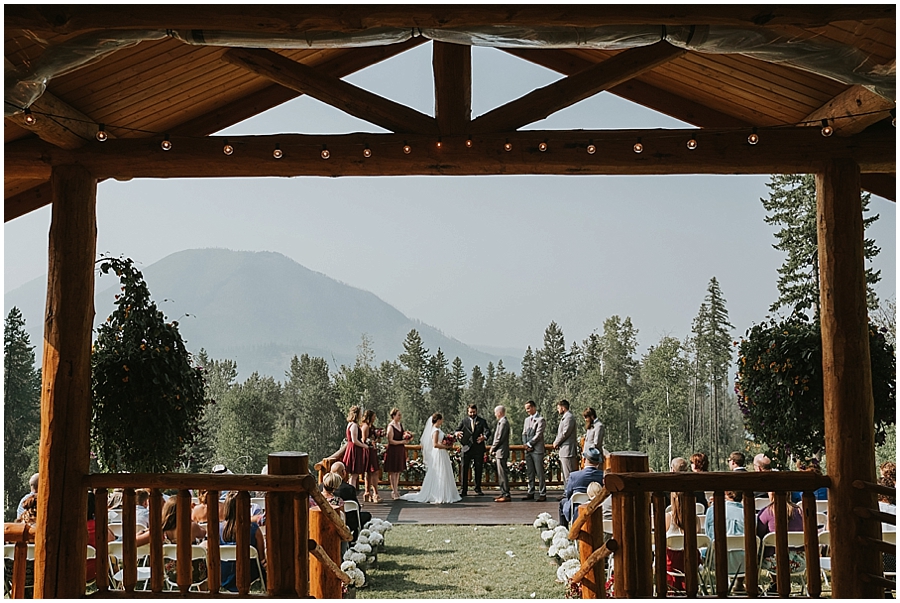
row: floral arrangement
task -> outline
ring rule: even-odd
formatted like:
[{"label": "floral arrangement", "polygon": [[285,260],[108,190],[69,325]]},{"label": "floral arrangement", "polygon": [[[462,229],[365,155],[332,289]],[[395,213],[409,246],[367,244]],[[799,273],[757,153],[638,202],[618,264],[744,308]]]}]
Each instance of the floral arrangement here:
[{"label": "floral arrangement", "polygon": [[[358,568],[355,562],[351,561],[345,561],[341,564],[340,568],[351,578],[353,586],[359,588],[364,586],[366,582],[366,575],[362,570]],[[345,590],[348,585],[345,585]]]},{"label": "floral arrangement", "polygon": [[402,438],[405,440],[411,440],[413,437],[413,433],[407,430],[405,430],[404,429]]},{"label": "floral arrangement", "polygon": [[408,459],[406,472],[407,478],[413,481],[420,481],[424,479],[426,469],[423,458],[417,458],[415,459]]},{"label": "floral arrangement", "polygon": [[373,431],[373,436],[375,439],[379,439],[384,437],[386,433],[385,429],[383,428],[375,428]]},{"label": "floral arrangement", "polygon": [[541,529],[546,528],[552,530],[556,528],[559,525],[557,521],[553,519],[549,513],[543,512],[537,516],[536,520],[533,522],[533,526],[537,529]]},{"label": "floral arrangement", "polygon": [[456,442],[456,436],[453,434],[448,434],[443,437],[442,444],[448,447],[453,447]]},{"label": "floral arrangement", "polygon": [[580,569],[580,561],[577,559],[571,559],[562,563],[557,569],[557,578],[560,582],[569,583],[574,576]]},{"label": "floral arrangement", "polygon": [[538,515],[533,524],[535,528],[541,530],[541,538],[548,547],[548,556],[555,558],[560,564],[557,570],[557,582],[567,583],[566,598],[573,598],[580,597],[581,585],[570,582],[572,578],[580,568],[580,562],[576,543],[568,539],[568,529],[560,524],[548,513],[544,512]]},{"label": "floral arrangement", "polygon": [[581,582],[572,582],[570,581],[567,586],[565,597],[567,599],[582,599],[582,586]]}]

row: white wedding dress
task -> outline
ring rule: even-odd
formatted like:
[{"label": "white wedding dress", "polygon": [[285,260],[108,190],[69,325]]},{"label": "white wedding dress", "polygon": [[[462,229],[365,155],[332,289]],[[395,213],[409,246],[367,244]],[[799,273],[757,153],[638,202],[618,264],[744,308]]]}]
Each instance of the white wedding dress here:
[{"label": "white wedding dress", "polygon": [[434,447],[434,433],[437,432],[437,442],[442,441],[445,434],[438,428],[433,427],[431,419],[429,418],[421,440],[423,457],[426,467],[426,473],[420,492],[404,494],[401,499],[416,502],[439,504],[444,503],[454,503],[460,501],[461,497],[458,492],[448,450]]}]

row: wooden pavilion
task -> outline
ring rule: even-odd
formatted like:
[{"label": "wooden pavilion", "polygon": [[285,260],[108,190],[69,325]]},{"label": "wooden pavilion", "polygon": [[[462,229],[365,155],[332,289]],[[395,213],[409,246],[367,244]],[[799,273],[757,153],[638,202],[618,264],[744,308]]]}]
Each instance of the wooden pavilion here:
[{"label": "wooden pavilion", "polygon": [[[84,535],[73,528],[85,519],[84,485],[104,485],[88,476],[91,330],[93,307],[97,183],[105,179],[210,177],[531,174],[817,174],[827,446],[829,465],[834,596],[879,597],[881,587],[864,576],[881,573],[880,553],[868,543],[880,536],[879,525],[860,517],[877,506],[872,491],[853,487],[853,481],[875,482],[873,408],[867,329],[860,189],[895,200],[895,5],[841,5],[713,5],[257,6],[253,5],[151,6],[5,6],[5,221],[52,204],[43,372],[38,533],[36,537],[36,597],[71,597],[83,595]],[[381,134],[239,136],[225,139],[213,133],[305,93],[390,132]],[[567,76],[478,117],[471,114],[471,45],[489,45]],[[684,130],[547,131],[519,129],[603,90],[694,125]],[[435,96],[434,117],[348,84],[340,78],[424,43],[432,44]]]}]

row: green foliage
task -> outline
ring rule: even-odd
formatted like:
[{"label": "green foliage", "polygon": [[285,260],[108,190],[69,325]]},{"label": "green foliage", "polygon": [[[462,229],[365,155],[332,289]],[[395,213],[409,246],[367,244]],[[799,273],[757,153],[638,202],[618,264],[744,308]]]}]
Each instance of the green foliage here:
[{"label": "green foliage", "polygon": [[651,346],[641,361],[641,392],[635,401],[640,410],[637,424],[641,433],[641,450],[648,453],[651,469],[658,471],[667,471],[672,457],[689,455],[687,419],[690,365],[683,346],[677,339],[664,336],[656,346]]},{"label": "green foliage", "polygon": [[[754,325],[740,342],[736,390],[745,425],[757,443],[768,447],[770,457],[786,464],[790,457],[807,458],[824,449],[824,422],[821,333],[819,324],[802,315],[794,315],[786,319]],[[895,380],[896,367],[894,350],[879,330],[870,326],[869,333],[875,415],[876,444],[884,443],[886,426],[894,424],[896,403]]]},{"label": "green foliage", "polygon": [[267,462],[268,453],[272,450],[272,440],[281,394],[281,386],[271,377],[264,377],[255,372],[244,382],[229,389],[218,404],[219,427],[217,437],[217,455],[234,473],[258,473]]},{"label": "green foliage", "polygon": [[28,481],[35,464],[36,449],[40,434],[40,408],[41,374],[35,367],[35,353],[25,326],[25,322],[18,308],[12,307],[6,318],[4,326],[4,513],[6,522],[14,521],[18,499],[29,490]]},{"label": "green foliage", "polygon": [[398,406],[404,414],[405,421],[413,425],[424,425],[427,417],[431,415],[433,411],[429,412],[426,407],[424,389],[426,382],[426,373],[428,361],[428,350],[424,347],[420,334],[413,328],[407,335],[403,343],[404,351],[398,358],[403,370],[399,373],[397,381],[400,396],[398,400]]},{"label": "green foliage", "polygon": [[[280,450],[308,452],[311,465],[340,448],[343,437],[344,414],[338,405],[336,389],[330,378],[327,364],[324,359],[303,354],[299,359],[294,355],[284,387],[274,439],[274,449]],[[379,418],[383,425],[385,414],[381,414]]]},{"label": "green foliage", "polygon": [[102,467],[107,471],[162,472],[175,470],[186,448],[192,445],[199,435],[199,421],[206,403],[203,370],[192,365],[192,359],[180,335],[177,322],[168,322],[151,299],[148,287],[131,260],[102,258],[100,268],[102,275],[112,271],[120,278],[122,292],[116,298],[114,311],[99,328],[91,357],[92,373],[92,408],[91,441]]},{"label": "green foliage", "polygon": [[[814,309],[815,316],[819,316],[819,280],[815,175],[796,175],[773,175],[767,185],[770,190],[769,199],[760,199],[768,214],[764,221],[768,224],[782,227],[775,233],[776,243],[772,247],[787,254],[783,264],[778,270],[779,276],[778,285],[779,297],[770,308],[773,313],[782,307],[794,312]],[[869,308],[874,308],[878,305],[873,286],[880,280],[880,272],[867,268],[866,275]],[[864,239],[864,257],[870,261],[880,252],[873,239]],[[870,196],[867,192],[861,199],[863,212],[868,211]],[[864,219],[864,230],[879,218],[877,214]]]}]

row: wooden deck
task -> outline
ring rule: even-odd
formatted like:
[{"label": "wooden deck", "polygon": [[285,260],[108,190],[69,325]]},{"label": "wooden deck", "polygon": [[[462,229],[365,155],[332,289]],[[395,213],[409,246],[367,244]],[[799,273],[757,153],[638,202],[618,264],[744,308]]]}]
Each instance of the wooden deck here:
[{"label": "wooden deck", "polygon": [[[437,505],[411,502],[400,500],[395,501],[390,499],[390,490],[383,489],[378,491],[382,499],[381,503],[363,502],[363,510],[370,512],[373,516],[393,523],[410,524],[495,525],[531,525],[539,513],[547,512],[556,520],[558,516],[558,499],[562,494],[562,490],[548,490],[547,500],[543,502],[523,499],[525,490],[512,492],[512,503],[496,503],[493,499],[500,495],[499,490],[484,489],[484,496],[476,496],[471,493],[458,503]],[[401,492],[409,492],[401,487]]]}]

